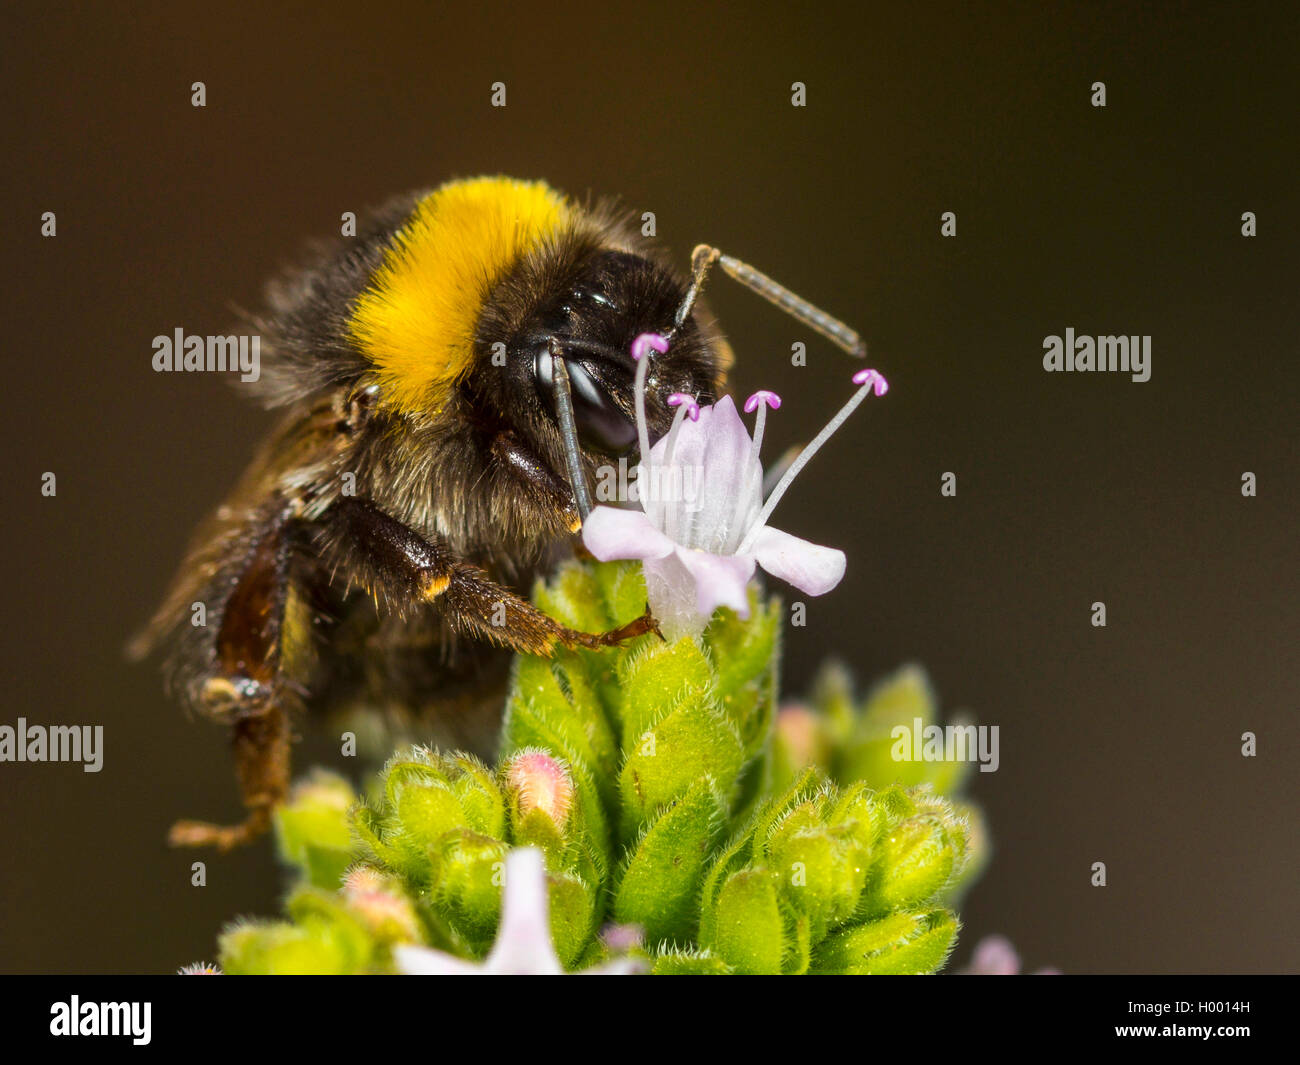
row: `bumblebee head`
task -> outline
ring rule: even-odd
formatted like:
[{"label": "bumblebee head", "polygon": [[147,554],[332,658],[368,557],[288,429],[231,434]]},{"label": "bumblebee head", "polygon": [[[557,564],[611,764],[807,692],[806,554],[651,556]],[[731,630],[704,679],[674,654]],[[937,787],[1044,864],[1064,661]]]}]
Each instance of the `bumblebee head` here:
[{"label": "bumblebee head", "polygon": [[[664,264],[642,253],[609,246],[605,240],[578,239],[554,243],[498,288],[483,319],[479,343],[486,352],[504,355],[506,366],[500,383],[508,392],[503,405],[534,410],[546,423],[537,427],[547,439],[554,436],[560,398],[554,355],[563,358],[578,442],[586,455],[617,457],[632,453],[637,441],[633,384],[636,371],[630,348],[638,334],[674,332],[674,316],[683,301],[686,286]],[[654,439],[667,430],[673,414],[665,399],[674,392],[690,393],[702,403],[712,403],[719,382],[720,342],[711,329],[692,317],[675,331],[673,347],[654,362],[647,385],[647,419]]]},{"label": "bumblebee head", "polygon": [[351,342],[366,358],[377,404],[392,414],[432,421],[448,414],[484,433],[508,429],[559,475],[565,475],[552,354],[559,352],[564,359],[579,445],[587,462],[628,454],[636,445],[631,344],[638,333],[675,333],[671,351],[657,360],[648,385],[647,421],[655,438],[668,429],[672,413],[665,400],[672,392],[687,392],[711,403],[719,384],[726,345],[701,315],[693,314],[677,327],[673,320],[686,295],[686,282],[610,210],[578,208],[544,184],[487,178],[448,184],[419,199],[391,239],[380,264],[355,302],[347,326]]}]

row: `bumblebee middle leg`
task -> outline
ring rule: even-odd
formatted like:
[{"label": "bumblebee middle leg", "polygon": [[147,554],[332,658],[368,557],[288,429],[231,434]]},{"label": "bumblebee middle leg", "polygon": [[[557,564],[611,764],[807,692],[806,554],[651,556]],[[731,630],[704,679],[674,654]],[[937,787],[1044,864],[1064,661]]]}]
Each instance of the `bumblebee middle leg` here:
[{"label": "bumblebee middle leg", "polygon": [[481,568],[462,561],[440,543],[430,541],[367,500],[347,496],[333,504],[327,517],[326,534],[332,555],[362,574],[373,597],[402,612],[423,604],[436,603],[443,608],[450,623],[460,631],[519,652],[548,657],[562,647],[568,649],[610,647],[649,632],[658,632],[657,624],[648,611],[630,622],[604,633],[586,633],[563,626],[512,591],[493,581]]}]

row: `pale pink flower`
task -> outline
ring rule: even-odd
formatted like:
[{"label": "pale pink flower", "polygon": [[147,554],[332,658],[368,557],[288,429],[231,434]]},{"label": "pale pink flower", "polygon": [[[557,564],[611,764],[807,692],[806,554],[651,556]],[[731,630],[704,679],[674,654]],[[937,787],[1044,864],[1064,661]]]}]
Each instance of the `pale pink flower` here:
[{"label": "pale pink flower", "polygon": [[[989,935],[980,940],[976,945],[969,965],[964,969],[957,971],[956,975],[1021,975],[1021,960],[1012,943],[1006,937],[998,935]],[[1051,969],[1039,969],[1032,975],[1059,975],[1059,971]]]},{"label": "pale pink flower", "polygon": [[[542,852],[534,847],[511,850],[506,859],[501,918],[494,946],[482,962],[471,961],[428,948],[406,945],[394,947],[394,955],[401,971],[410,975],[563,975],[564,970],[552,943],[548,914],[548,892]],[[627,975],[643,972],[644,965],[634,958],[617,958],[602,965],[583,970],[584,975]]]},{"label": "pale pink flower", "polygon": [[884,395],[889,385],[876,370],[862,370],[853,376],[857,391],[789,467],[764,501],[763,470],[759,457],[767,410],[782,404],[775,392],[759,391],[746,401],[745,412],[757,412],[752,439],[729,395],[710,406],[699,407],[692,397],[677,392],[667,400],[678,409],[670,431],[651,447],[645,415],[645,383],[651,351],[666,352],[668,342],[657,334],[642,334],[633,344],[632,355],[637,361],[635,396],[641,461],[636,484],[695,484],[689,498],[656,491],[640,491],[641,510],[598,505],[583,525],[583,543],[598,560],[635,559],[643,563],[650,607],[668,640],[700,633],[718,607],[726,606],[748,617],[747,587],[758,566],[809,595],[818,596],[832,590],[844,576],[847,559],[842,551],[808,542],[766,524],[773,510],[797,474],[869,394]]}]

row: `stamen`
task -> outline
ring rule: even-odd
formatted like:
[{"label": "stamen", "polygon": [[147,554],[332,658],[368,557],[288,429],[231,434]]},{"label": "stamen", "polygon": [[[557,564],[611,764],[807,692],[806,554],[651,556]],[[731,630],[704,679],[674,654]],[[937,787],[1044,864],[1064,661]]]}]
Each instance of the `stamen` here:
[{"label": "stamen", "polygon": [[651,332],[638,335],[634,340],[631,347],[631,355],[634,360],[639,361],[648,354],[651,349],[661,354],[668,352],[669,343],[667,339],[660,334]]},{"label": "stamen", "polygon": [[868,369],[859,371],[853,375],[853,382],[861,386],[810,443],[805,447],[775,487],[736,553],[743,553],[751,544],[752,539],[764,525],[779,501],[795,478],[821,447],[848,418],[873,389],[876,396],[883,396],[888,390],[888,382],[876,371]]},{"label": "stamen", "polygon": [[888,392],[889,388],[888,382],[879,372],[872,369],[864,369],[855,373],[852,379],[855,384],[861,385],[874,380],[874,393],[877,397],[881,397]]},{"label": "stamen", "polygon": [[757,411],[748,464],[749,470],[757,467],[759,474],[756,483],[745,483],[738,494],[733,514],[733,528],[728,531],[727,544],[734,548],[738,539],[746,533],[745,519],[755,504],[763,502],[760,454],[764,434],[767,409],[778,409],[782,401],[778,394],[768,390],[760,390],[748,397],[743,408],[746,413]]},{"label": "stamen", "polygon": [[634,384],[634,396],[641,464],[648,472],[650,448],[647,422],[645,412],[645,383],[649,366],[649,351],[653,349],[662,354],[668,350],[668,341],[662,336],[656,333],[643,333],[636,337],[631,346],[631,356],[638,363]]},{"label": "stamen", "polygon": [[746,413],[752,413],[757,409],[753,441],[752,456],[757,459],[760,449],[764,431],[766,412],[769,407],[774,410],[779,409],[782,401],[779,395],[768,390],[758,390],[745,401],[744,409]]},{"label": "stamen", "polygon": [[666,402],[670,406],[683,406],[685,410],[679,411],[674,424],[679,423],[683,414],[688,415],[692,421],[699,421],[699,408],[694,396],[687,393],[676,392],[669,395]]},{"label": "stamen", "polygon": [[769,390],[761,389],[749,396],[744,405],[744,411],[751,414],[758,406],[760,402],[765,403],[773,409],[779,409],[782,401],[779,395]]},{"label": "stamen", "polygon": [[761,491],[764,497],[772,491],[796,459],[803,448],[803,444],[796,444],[786,449],[776,461],[770,464],[764,472]]}]

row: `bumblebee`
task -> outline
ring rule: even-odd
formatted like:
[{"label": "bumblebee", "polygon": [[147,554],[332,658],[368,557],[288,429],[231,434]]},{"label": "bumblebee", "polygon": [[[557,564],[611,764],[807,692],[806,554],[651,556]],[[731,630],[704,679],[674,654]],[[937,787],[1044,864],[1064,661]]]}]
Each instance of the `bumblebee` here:
[{"label": "bumblebee", "polygon": [[[165,644],[168,688],[190,711],[230,726],[246,820],[231,826],[181,820],[171,829],[171,843],[231,848],[263,833],[289,788],[291,714],[361,707],[395,721],[419,721],[440,741],[485,752],[494,738],[512,652],[540,655],[616,644],[657,629],[649,612],[608,633],[569,630],[531,605],[520,592],[572,550],[590,502],[586,484],[601,464],[636,451],[631,344],[643,332],[671,338],[648,377],[646,415],[654,436],[672,423],[667,396],[682,391],[710,403],[722,389],[731,351],[697,298],[713,264],[853,353],[863,353],[857,334],[744,264],[702,245],[685,276],[609,205],[580,206],[544,184],[497,177],[458,181],[392,201],[347,237],[317,249],[268,288],[267,311],[250,322],[262,339],[263,371],[253,389],[283,416],[229,497],[199,530],[164,602],[128,651],[138,658]],[[207,623],[192,624],[202,602]]]}]

